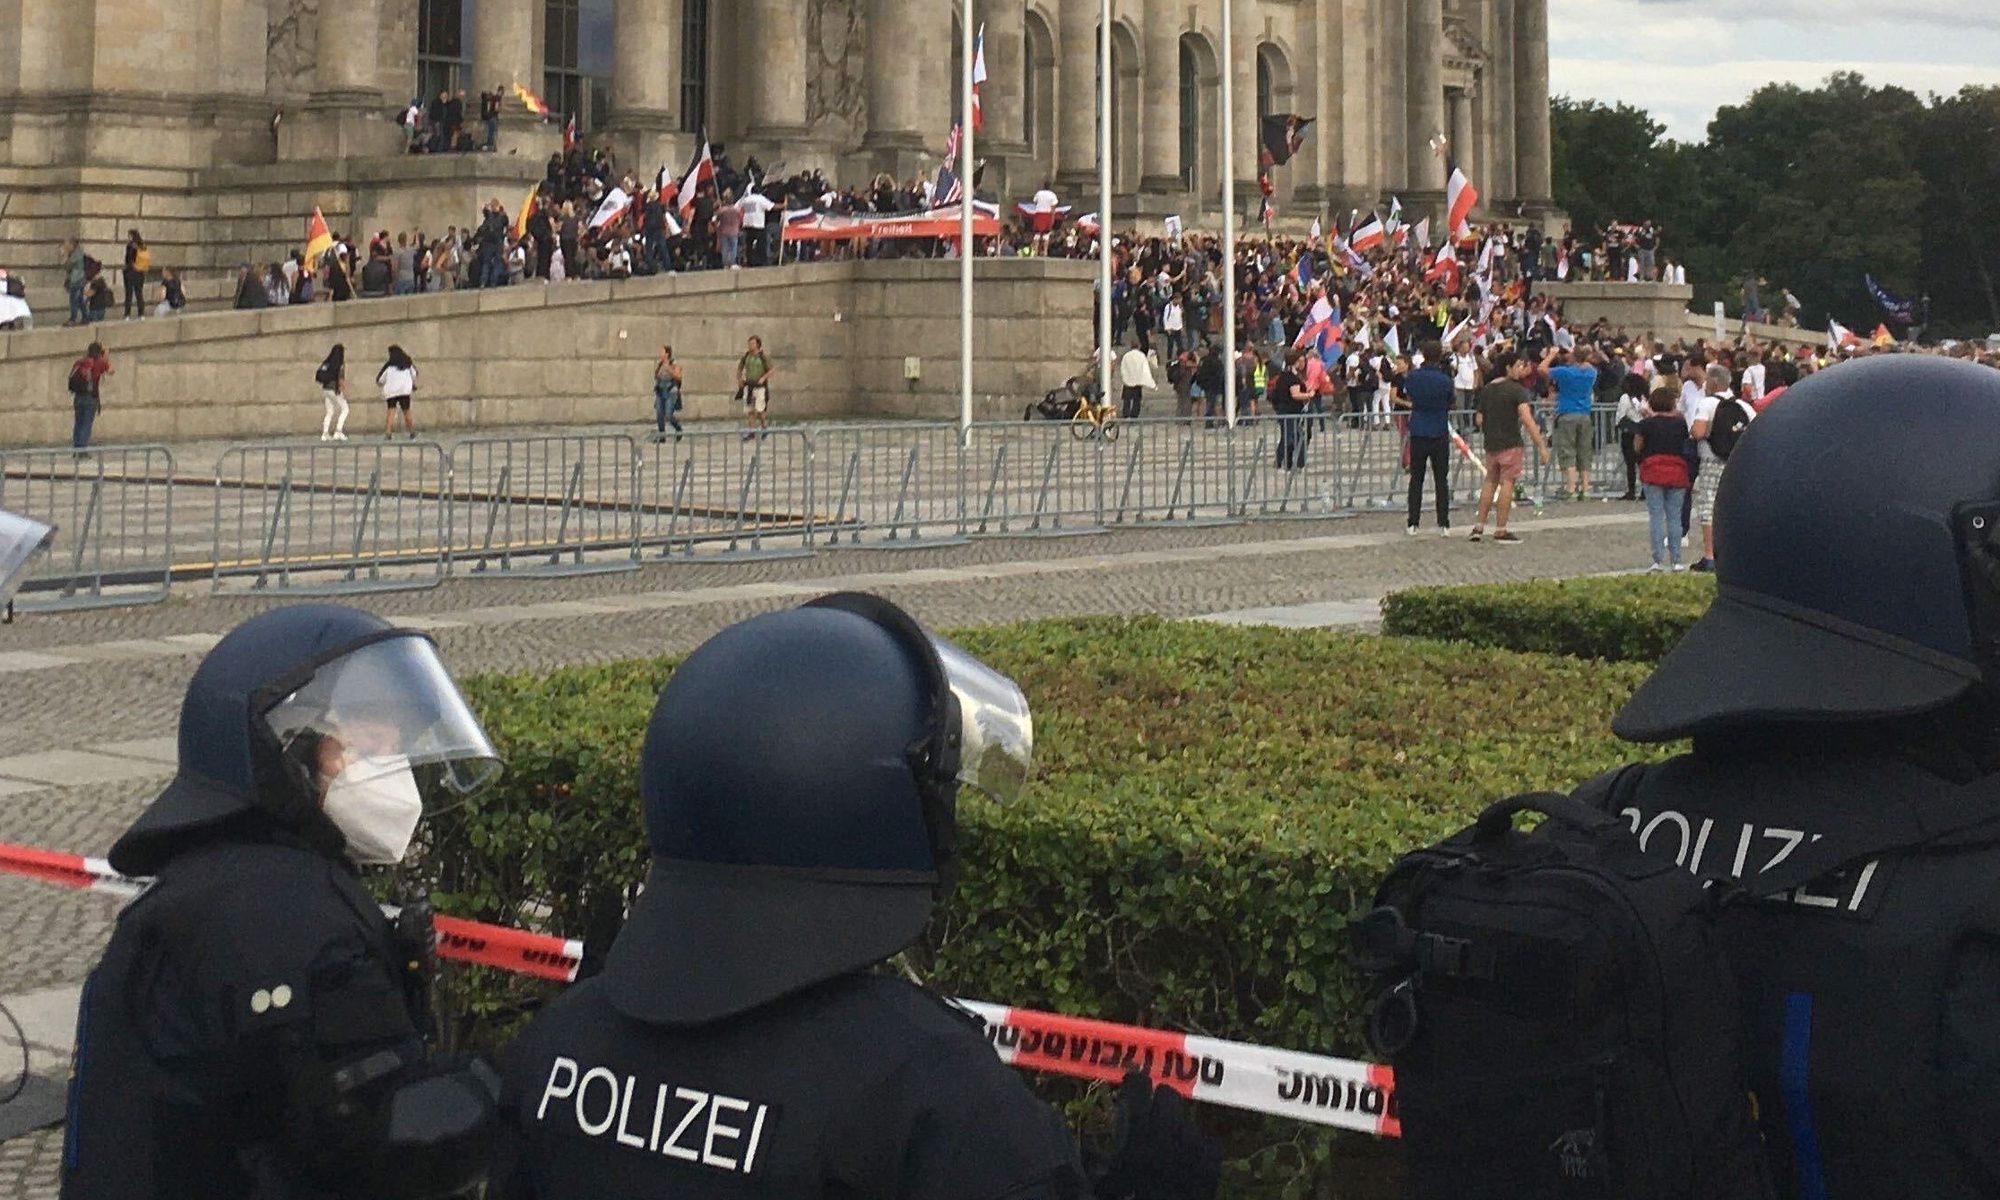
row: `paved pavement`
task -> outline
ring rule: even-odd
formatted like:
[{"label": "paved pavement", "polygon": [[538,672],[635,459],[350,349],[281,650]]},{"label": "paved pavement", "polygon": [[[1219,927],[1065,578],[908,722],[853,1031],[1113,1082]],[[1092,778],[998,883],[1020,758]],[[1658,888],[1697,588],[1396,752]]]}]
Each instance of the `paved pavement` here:
[{"label": "paved pavement", "polygon": [[[1644,514],[1628,503],[1552,505],[1544,516],[1517,518],[1521,546],[1471,545],[1462,535],[1406,537],[1395,517],[1145,527],[1088,536],[980,539],[899,550],[860,548],[800,557],[654,563],[632,571],[541,579],[454,577],[429,590],[367,593],[352,602],[435,634],[456,671],[528,670],[685,650],[730,622],[837,588],[867,588],[889,595],[935,625],[957,626],[1094,613],[1146,613],[1268,624],[1369,626],[1380,596],[1403,586],[1601,573],[1643,565]],[[0,630],[0,841],[99,855],[171,774],[179,697],[199,657],[227,628],[281,600],[196,588],[151,606],[30,615]],[[65,1068],[75,987],[101,950],[117,907],[110,899],[0,876],[0,995],[28,1024],[36,1074],[59,1080]],[[60,1132],[51,1128],[0,1142],[0,1195],[52,1197]],[[0,1096],[12,1086],[13,1032],[0,1021]]]}]

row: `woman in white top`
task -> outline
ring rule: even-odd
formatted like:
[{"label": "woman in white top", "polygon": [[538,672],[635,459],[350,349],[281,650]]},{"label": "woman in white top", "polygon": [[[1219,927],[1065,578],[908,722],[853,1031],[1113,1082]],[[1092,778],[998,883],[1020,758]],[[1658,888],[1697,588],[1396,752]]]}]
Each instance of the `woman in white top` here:
[{"label": "woman in white top", "polygon": [[380,386],[386,407],[385,424],[385,439],[393,437],[396,412],[400,409],[405,430],[413,441],[417,437],[409,407],[416,384],[418,372],[412,360],[400,346],[391,344],[387,352],[387,362],[378,372],[377,381]]}]

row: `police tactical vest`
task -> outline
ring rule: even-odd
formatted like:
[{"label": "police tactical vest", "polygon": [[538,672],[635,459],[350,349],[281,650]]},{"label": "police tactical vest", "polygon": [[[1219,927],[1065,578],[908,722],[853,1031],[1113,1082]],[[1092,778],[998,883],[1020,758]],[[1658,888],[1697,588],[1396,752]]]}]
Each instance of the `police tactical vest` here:
[{"label": "police tactical vest", "polygon": [[1703,877],[1737,879],[1766,896],[1722,905],[1715,928],[1738,983],[1746,1051],[1768,1160],[1782,1195],[1808,1200],[1970,1199],[2000,1195],[2000,778],[1958,786],[1887,755],[1831,753],[1816,757],[1701,753],[1594,781],[1578,793],[1622,818],[1645,852]]}]

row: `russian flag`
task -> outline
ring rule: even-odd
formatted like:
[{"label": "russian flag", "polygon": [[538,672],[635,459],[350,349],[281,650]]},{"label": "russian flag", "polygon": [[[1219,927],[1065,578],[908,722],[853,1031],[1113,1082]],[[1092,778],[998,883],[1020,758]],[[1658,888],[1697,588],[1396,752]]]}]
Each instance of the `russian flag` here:
[{"label": "russian flag", "polygon": [[1312,254],[1309,247],[1300,252],[1295,268],[1295,276],[1299,287],[1303,289],[1309,287],[1312,281]]},{"label": "russian flag", "polygon": [[1293,345],[1295,349],[1320,345],[1322,337],[1330,327],[1338,330],[1338,312],[1326,295],[1321,295],[1315,301],[1310,310],[1305,324]]}]

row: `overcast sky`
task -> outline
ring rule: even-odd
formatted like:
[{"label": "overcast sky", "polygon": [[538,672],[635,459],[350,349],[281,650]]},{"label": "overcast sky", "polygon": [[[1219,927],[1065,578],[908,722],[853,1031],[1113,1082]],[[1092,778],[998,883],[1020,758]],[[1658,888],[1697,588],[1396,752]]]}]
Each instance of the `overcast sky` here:
[{"label": "overcast sky", "polygon": [[1624,102],[1648,109],[1673,138],[1699,141],[1717,107],[1740,102],[1766,82],[1781,81],[1813,86],[1835,70],[1857,69],[1873,84],[1897,84],[1918,93],[1950,93],[1969,83],[2000,84],[2000,0],[1550,0],[1552,93]]}]

